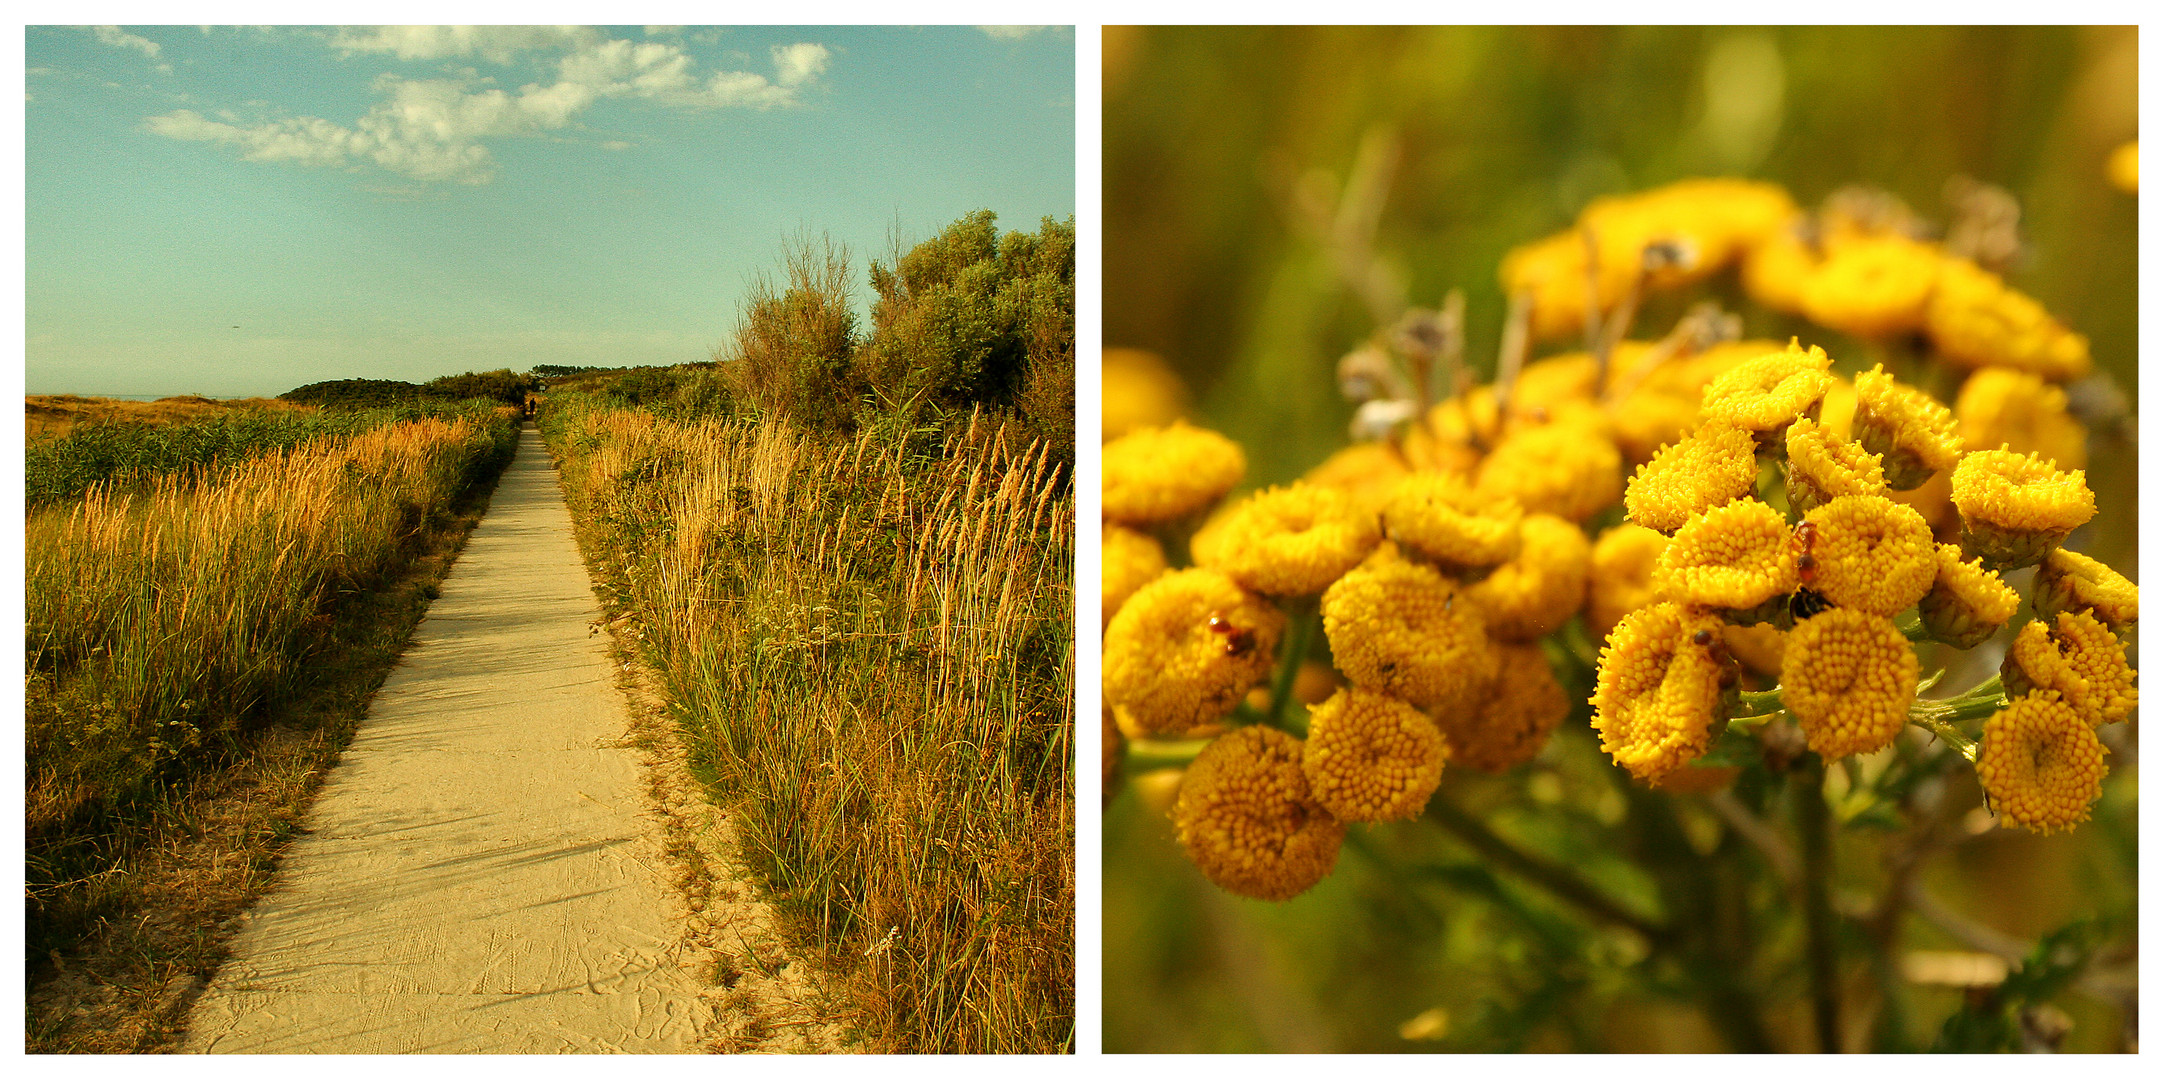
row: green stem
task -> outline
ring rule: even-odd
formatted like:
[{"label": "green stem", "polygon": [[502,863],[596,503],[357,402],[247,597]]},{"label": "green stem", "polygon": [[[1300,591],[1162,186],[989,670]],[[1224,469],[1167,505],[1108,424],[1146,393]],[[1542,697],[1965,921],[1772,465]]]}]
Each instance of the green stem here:
[{"label": "green stem", "polygon": [[1185,767],[1213,740],[1207,738],[1175,741],[1129,740],[1125,753],[1125,767],[1128,775],[1132,776],[1159,769]]},{"label": "green stem", "polygon": [[1795,807],[1804,864],[1802,886],[1809,971],[1813,994],[1813,1011],[1821,1052],[1840,1053],[1842,1046],[1839,1027],[1839,994],[1834,919],[1830,898],[1832,855],[1829,833],[1830,813],[1823,796],[1824,770],[1823,761],[1813,754],[1797,778]]},{"label": "green stem", "polygon": [[1263,721],[1274,727],[1286,728],[1285,714],[1299,672],[1311,650],[1314,633],[1319,623],[1316,600],[1303,599],[1288,602],[1289,627],[1278,664],[1278,669],[1272,687],[1269,707]]},{"label": "green stem", "polygon": [[1895,626],[1910,642],[1928,640],[1930,636],[1924,627],[1918,614],[1914,610],[1902,612],[1893,619]]},{"label": "green stem", "polygon": [[1759,715],[1777,712],[1785,708],[1781,695],[1781,688],[1777,686],[1772,689],[1764,691],[1744,691],[1739,695],[1742,711],[1747,715]]},{"label": "green stem", "polygon": [[1657,948],[1669,940],[1669,929],[1627,909],[1564,866],[1556,864],[1529,853],[1492,831],[1484,822],[1456,805],[1445,793],[1438,791],[1428,804],[1426,815],[1479,853],[1508,870],[1601,919],[1638,932]]},{"label": "green stem", "polygon": [[1929,731],[1950,745],[1966,759],[1972,763],[1977,760],[1978,752],[1977,744],[1950,723],[1928,716],[1911,715],[1911,722]]}]

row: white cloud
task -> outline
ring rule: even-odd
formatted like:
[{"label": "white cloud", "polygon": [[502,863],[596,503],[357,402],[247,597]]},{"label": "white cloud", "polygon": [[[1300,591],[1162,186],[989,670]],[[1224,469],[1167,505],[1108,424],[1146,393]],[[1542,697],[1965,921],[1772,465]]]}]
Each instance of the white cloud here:
[{"label": "white cloud", "polygon": [[1021,40],[1047,28],[1040,25],[984,25],[976,28],[993,38],[999,40]]},{"label": "white cloud", "polygon": [[[119,26],[100,25],[92,27],[92,32],[98,41],[109,46],[137,51],[152,60],[158,60],[162,46],[141,36],[126,32]],[[154,65],[155,70],[167,74],[172,74],[171,64],[161,62]]]},{"label": "white cloud", "polygon": [[582,47],[602,37],[592,28],[565,26],[384,26],[376,27],[342,27],[333,34],[331,44],[345,53],[386,52],[407,60],[476,56],[494,63],[509,64],[520,51]]},{"label": "white cloud", "polygon": [[807,83],[826,71],[830,57],[829,50],[822,45],[809,43],[797,43],[784,47],[779,45],[771,50],[777,73],[777,80],[782,86],[793,87]]},{"label": "white cloud", "polygon": [[603,149],[614,151],[622,151],[630,149],[633,144],[629,142],[620,140],[608,140],[600,144]]}]

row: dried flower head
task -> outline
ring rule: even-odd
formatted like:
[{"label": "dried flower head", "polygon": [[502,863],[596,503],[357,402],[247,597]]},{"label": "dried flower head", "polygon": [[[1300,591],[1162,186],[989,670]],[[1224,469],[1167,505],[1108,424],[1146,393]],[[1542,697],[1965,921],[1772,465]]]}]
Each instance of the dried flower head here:
[{"label": "dried flower head", "polygon": [[1337,490],[1308,484],[1299,483],[1260,491],[1236,504],[1217,528],[1207,554],[1197,547],[1197,564],[1220,570],[1244,587],[1270,595],[1297,596],[1317,594],[1367,556],[1381,540],[1376,516],[1361,512],[1353,500]]},{"label": "dried flower head", "polygon": [[1803,283],[1800,297],[1803,314],[1818,324],[1860,338],[1879,339],[1920,329],[1943,259],[1935,246],[1897,235],[1879,234],[1832,245],[1823,261]]},{"label": "dried flower head", "polygon": [[1586,617],[1587,629],[1603,640],[1621,617],[1654,601],[1653,577],[1660,557],[1670,541],[1659,532],[1641,525],[1626,523],[1604,531],[1594,543],[1590,556]]},{"label": "dried flower head", "polygon": [[1828,372],[1831,362],[1822,349],[1812,345],[1807,351],[1792,341],[1785,351],[1768,354],[1740,364],[1710,382],[1705,391],[1701,414],[1706,420],[1726,423],[1753,433],[1760,447],[1778,454],[1786,448],[1783,440],[1787,426],[1799,417],[1814,416],[1824,396],[1836,380]]},{"label": "dried flower head", "polygon": [[1106,627],[1102,658],[1104,699],[1128,736],[1140,738],[1182,734],[1225,716],[1268,672],[1286,620],[1281,610],[1216,571],[1189,568],[1165,574],[1134,593]]},{"label": "dried flower head", "polygon": [[1752,434],[1725,423],[1708,423],[1680,442],[1661,450],[1635,473],[1624,495],[1629,520],[1664,533],[1672,533],[1695,515],[1750,494],[1758,476]]},{"label": "dried flower head", "polygon": [[2002,678],[2010,696],[2036,689],[2052,691],[2093,726],[2125,720],[2137,703],[2134,672],[2125,659],[2124,645],[2109,628],[2086,612],[2061,612],[2052,623],[2033,621],[2021,627],[2002,664]]},{"label": "dried flower head", "polygon": [[1121,524],[1148,525],[1175,520],[1205,508],[1237,484],[1245,472],[1245,454],[1237,444],[1217,433],[1176,421],[1167,427],[1135,429],[1105,445],[1102,453],[1104,518]]},{"label": "dried flower head", "polygon": [[1937,569],[1934,540],[1930,527],[1915,510],[1878,495],[1841,496],[1808,513],[1796,531],[1800,550],[1794,560],[1804,583],[1836,605],[1890,616],[1916,603],[1931,588]]},{"label": "dried flower head", "polygon": [[1491,675],[1495,663],[1479,607],[1465,598],[1461,587],[1432,568],[1405,559],[1386,548],[1332,585],[1324,594],[1321,606],[1325,630],[1337,665],[1354,685],[1389,693],[1422,708],[1462,708],[1475,698]]},{"label": "dried flower head", "polygon": [[1515,500],[1480,492],[1459,478],[1447,474],[1424,472],[1411,474],[1398,485],[1384,507],[1383,516],[1387,536],[1411,550],[1454,569],[1477,569],[1495,566],[1515,556],[1521,548],[1520,525],[1524,512]]},{"label": "dried flower head", "polygon": [[1782,702],[1799,721],[1811,750],[1830,760],[1876,751],[1892,743],[1907,723],[1908,711],[1917,693],[1919,662],[1909,642],[1886,617],[1852,609],[1834,607],[1801,622],[1788,634],[1782,664]]},{"label": "dried flower head", "polygon": [[2034,564],[2095,514],[2095,502],[2082,471],[2061,472],[2052,463],[2004,450],[1984,450],[1963,455],[1952,477],[1952,500],[1962,520],[1962,547],[1982,557],[1985,565],[2005,569]]},{"label": "dried flower head", "polygon": [[[1710,608],[1741,613],[1755,612],[1792,594],[1798,586],[1797,565],[1789,550],[1790,529],[1779,513],[1760,501],[1745,499],[1717,507],[1691,519],[1679,530],[1662,555],[1655,576],[1655,590],[1665,599],[1699,608]],[[1754,617],[1738,621],[1765,621]]]},{"label": "dried flower head", "polygon": [[1419,815],[1437,787],[1448,753],[1442,733],[1428,716],[1403,701],[1379,692],[1354,687],[1341,690],[1313,709],[1302,764],[1314,800],[1340,820],[1365,822],[1405,820]]},{"label": "dried flower head", "polygon": [[1966,649],[1978,645],[2005,626],[2017,611],[2020,597],[1997,573],[1983,567],[1980,561],[1964,562],[1962,549],[1950,544],[1935,545],[1936,574],[1930,591],[1919,601],[1919,615],[1926,631],[1935,639]]},{"label": "dried flower head", "polygon": [[1520,554],[1465,590],[1467,595],[1481,607],[1490,636],[1501,641],[1531,641],[1556,630],[1585,604],[1592,543],[1575,524],[1550,514],[1528,514],[1522,522],[1523,545]]},{"label": "dried flower head", "polygon": [[1926,315],[1925,328],[1943,360],[1964,367],[2002,366],[2025,370],[2054,381],[2069,381],[2089,374],[2091,363],[2088,340],[2052,318],[2036,300],[2006,286],[2000,277],[1966,260],[1948,259],[1942,269]]},{"label": "dried flower head", "polygon": [[2056,547],[2038,565],[2032,602],[2040,618],[2047,618],[2062,611],[2086,611],[2115,631],[2123,630],[2138,620],[2138,587],[2107,565],[2084,555]]},{"label": "dried flower head", "polygon": [[1519,428],[1505,437],[1478,467],[1476,488],[1490,498],[1513,500],[1528,513],[1548,513],[1579,522],[1617,502],[1623,491],[1621,453],[1607,434],[1583,424],[1553,423]]},{"label": "dried flower head", "polygon": [[1986,722],[1975,771],[1993,808],[2011,822],[2045,834],[2089,819],[2090,806],[2100,797],[2104,772],[2104,747],[2091,727],[2054,694],[2047,692],[2022,695]]},{"label": "dried flower head", "polygon": [[1888,489],[1878,455],[1869,453],[1856,443],[1834,438],[1827,429],[1807,418],[1796,421],[1787,433],[1786,492],[1792,512],[1807,512],[1842,495],[1883,495]]},{"label": "dried flower head", "polygon": [[1976,371],[1963,385],[1954,407],[1963,441],[1967,446],[1982,448],[1997,447],[2019,453],[2031,453],[2067,468],[2084,468],[2087,463],[2087,429],[2069,412],[2067,393],[2034,373],[1995,367]]},{"label": "dried flower head", "polygon": [[1161,543],[1149,534],[1107,522],[1102,529],[1102,591],[1101,628],[1109,624],[1113,616],[1136,590],[1166,572],[1167,563]]},{"label": "dried flower head", "polygon": [[1870,371],[1859,374],[1855,380],[1857,401],[1853,424],[1854,438],[1867,452],[1880,455],[1888,485],[1902,491],[1915,489],[1936,473],[1954,466],[1963,448],[1952,412],[1925,392],[1897,382],[1878,365]]},{"label": "dried flower head", "polygon": [[1172,814],[1182,846],[1205,876],[1228,891],[1260,900],[1287,900],[1307,890],[1331,872],[1344,835],[1345,825],[1313,801],[1301,764],[1303,749],[1300,740],[1274,729],[1258,726],[1233,731],[1211,742],[1186,770]]},{"label": "dried flower head", "polygon": [[1721,620],[1715,615],[1689,612],[1673,603],[1661,602],[1626,615],[1610,634],[1600,657],[1593,703],[1595,727],[1612,759],[1640,779],[1658,778],[1701,756],[1712,743],[1716,722],[1726,717],[1739,678],[1735,663],[1720,643]]},{"label": "dried flower head", "polygon": [[1556,679],[1540,644],[1497,645],[1497,667],[1493,681],[1474,709],[1436,712],[1432,715],[1448,740],[1452,763],[1499,774],[1535,758],[1570,708],[1569,697]]}]

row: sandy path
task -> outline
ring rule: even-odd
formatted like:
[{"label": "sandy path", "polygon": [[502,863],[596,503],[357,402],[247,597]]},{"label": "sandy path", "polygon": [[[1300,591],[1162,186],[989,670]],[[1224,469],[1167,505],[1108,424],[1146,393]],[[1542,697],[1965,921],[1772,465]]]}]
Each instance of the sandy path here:
[{"label": "sandy path", "polygon": [[662,854],[632,751],[619,748],[630,720],[595,621],[601,618],[553,470],[538,437],[529,427],[489,506],[354,741],[328,776],[302,836],[287,850],[276,886],[249,912],[227,962],[195,1005],[185,1049],[191,1052],[696,1052],[714,1014],[686,966]]}]

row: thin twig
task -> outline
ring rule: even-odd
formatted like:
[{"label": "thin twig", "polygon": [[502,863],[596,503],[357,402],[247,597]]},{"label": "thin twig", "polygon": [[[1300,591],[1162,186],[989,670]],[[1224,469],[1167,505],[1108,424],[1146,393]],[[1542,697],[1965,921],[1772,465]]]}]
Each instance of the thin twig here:
[{"label": "thin twig", "polygon": [[1708,802],[1738,834],[1762,853],[1785,886],[1793,890],[1800,884],[1801,871],[1797,855],[1780,833],[1737,801],[1729,791],[1722,790],[1709,796]]},{"label": "thin twig", "polygon": [[1671,930],[1622,906],[1569,869],[1531,854],[1493,832],[1486,824],[1456,805],[1445,793],[1438,791],[1428,805],[1427,816],[1487,858],[1597,917],[1641,934],[1654,947],[1664,946],[1671,938]]}]

